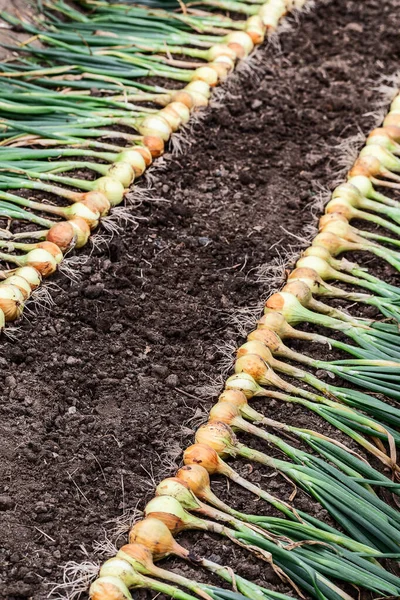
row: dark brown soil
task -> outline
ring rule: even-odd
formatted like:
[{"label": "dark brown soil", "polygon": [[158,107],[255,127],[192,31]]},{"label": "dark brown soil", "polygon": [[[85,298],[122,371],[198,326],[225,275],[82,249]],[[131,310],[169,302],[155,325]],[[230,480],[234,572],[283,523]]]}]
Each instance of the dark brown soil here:
[{"label": "dark brown soil", "polygon": [[[130,224],[104,248],[94,250],[84,265],[77,268],[78,282],[59,276],[53,283],[54,307],[27,314],[13,340],[2,339],[0,352],[1,416],[0,516],[1,520],[0,596],[9,600],[47,598],[53,583],[60,583],[66,561],[102,560],[92,549],[114,527],[111,522],[152,497],[155,482],[172,473],[184,448],[193,441],[194,427],[215,399],[206,389],[221,376],[219,343],[239,338],[225,316],[233,307],[255,305],[268,291],[255,281],[255,267],[272,261],[283,248],[298,243],[286,232],[301,235],[320,187],[330,187],[337,176],[336,144],[361,130],[367,133],[375,123],[370,113],[378,96],[374,88],[383,76],[395,73],[400,63],[400,15],[398,0],[338,0],[327,4],[317,2],[316,8],[280,37],[279,46],[260,49],[255,72],[242,72],[219,105],[207,111],[203,122],[194,127],[192,145],[178,158],[169,159],[166,170],[156,174],[156,194],[166,200],[143,203],[136,211],[139,227]],[[243,575],[290,594],[269,567],[208,536],[186,534],[179,539],[198,552],[235,567]],[[302,410],[273,401],[268,404],[269,417],[326,431],[326,425]],[[258,513],[269,509],[232,485],[229,494],[222,479],[214,488],[239,508]],[[254,465],[251,477],[287,500],[292,489],[285,481]],[[326,513],[299,491],[294,505],[322,517]],[[243,474],[249,473],[250,465],[236,464]],[[387,275],[382,263],[374,273]],[[182,572],[182,563],[171,563]],[[141,592],[136,598],[151,598]],[[121,535],[118,546],[127,539]]]}]

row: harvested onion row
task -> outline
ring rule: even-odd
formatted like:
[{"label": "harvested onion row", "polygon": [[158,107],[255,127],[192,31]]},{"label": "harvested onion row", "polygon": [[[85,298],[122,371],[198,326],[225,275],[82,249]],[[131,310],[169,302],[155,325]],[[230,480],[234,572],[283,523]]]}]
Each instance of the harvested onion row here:
[{"label": "harvested onion row", "polygon": [[[400,400],[399,322],[400,288],[381,281],[357,265],[335,256],[350,249],[371,252],[398,268],[400,253],[379,245],[375,240],[395,246],[400,244],[393,235],[399,234],[400,204],[375,190],[372,183],[400,189],[400,160],[397,166],[396,154],[400,154],[400,131],[392,123],[400,106],[400,97],[393,103],[388,126],[372,133],[365,148],[380,147],[364,152],[349,173],[349,182],[336,189],[320,222],[321,232],[300,259],[282,291],[268,298],[264,315],[237,352],[234,375],[229,378],[217,404],[211,409],[208,422],[197,430],[195,444],[184,451],[184,467],[157,486],[156,497],[147,504],[144,519],[136,523],[130,531],[129,542],[105,566],[91,588],[91,597],[97,600],[130,598],[117,588],[131,568],[138,573],[179,585],[202,597],[224,597],[224,591],[209,588],[155,566],[154,561],[173,555],[205,568],[235,586],[240,597],[267,599],[281,597],[182,547],[172,536],[190,528],[220,535],[270,563],[281,578],[291,585],[299,596],[303,591],[320,600],[347,600],[351,597],[336,584],[340,581],[356,585],[385,597],[400,595],[400,579],[382,567],[378,560],[386,558],[398,559],[400,547],[400,513],[378,497],[374,490],[383,487],[400,496],[399,470],[395,447],[400,445],[400,413],[397,408],[364,392],[325,383],[303,368],[322,369],[368,390]],[[350,437],[392,471],[393,480],[371,466],[364,458],[344,444],[319,432],[278,422],[253,409],[248,402],[255,395],[299,404],[316,413]],[[260,463],[280,473],[307,492],[328,511],[345,533],[329,526],[241,476],[224,461],[230,456]],[[259,516],[239,512],[217,497],[211,490],[209,475],[224,475],[276,509],[282,517]],[[292,338],[331,345],[352,355],[351,360],[319,361],[285,346],[284,340]],[[337,298],[374,306],[389,320],[383,322],[354,317],[313,296]],[[299,330],[292,326],[302,322],[309,322],[338,331],[350,338],[353,344]],[[252,435],[280,451],[286,460],[279,459],[242,444],[234,432]],[[364,218],[390,230],[392,237],[356,230],[349,225],[349,218]],[[349,292],[325,282],[331,279],[367,290],[374,294]],[[278,432],[305,443],[314,453],[301,450],[279,437]],[[306,384],[315,391],[287,382],[277,372]],[[284,359],[300,364],[301,368],[285,363]],[[111,573],[116,578],[111,581],[106,576]]]},{"label": "harvested onion row", "polygon": [[[36,269],[36,278],[47,277],[55,271],[65,252],[83,247],[88,243],[91,233],[116,205],[121,203],[132,184],[163,151],[172,134],[188,123],[191,113],[208,105],[213,87],[224,81],[240,59],[246,58],[265,37],[276,31],[280,21],[288,12],[302,8],[306,0],[271,0],[264,2],[217,0],[204,0],[200,13],[175,12],[179,4],[161,2],[159,7],[126,3],[80,2],[82,8],[77,11],[62,0],[47,0],[46,6],[47,15],[54,15],[50,21],[27,22],[3,11],[0,15],[3,20],[33,36],[26,44],[13,47],[15,59],[0,65],[0,217],[8,221],[9,227],[0,231],[0,259],[9,266],[3,273],[2,278],[13,277],[10,283],[2,283],[0,289],[0,331],[6,321],[13,321],[19,317],[31,295],[30,281],[22,282],[10,267]],[[154,76],[183,82],[181,89],[169,89],[142,82]],[[23,189],[45,192],[58,202],[28,200],[18,192]],[[78,168],[97,173],[97,179],[91,181],[67,175]],[[218,9],[231,10],[243,16],[237,20],[219,13]],[[12,224],[17,222],[19,228],[14,232]],[[122,125],[125,131],[114,129]]]}]

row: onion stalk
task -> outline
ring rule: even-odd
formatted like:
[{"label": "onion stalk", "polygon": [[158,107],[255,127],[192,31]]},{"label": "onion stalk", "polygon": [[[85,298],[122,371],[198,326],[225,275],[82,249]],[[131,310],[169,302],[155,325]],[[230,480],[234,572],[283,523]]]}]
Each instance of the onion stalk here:
[{"label": "onion stalk", "polygon": [[[382,424],[375,420],[347,406],[323,397],[318,397],[314,402],[298,396],[293,396],[272,390],[268,390],[259,386],[253,377],[245,372],[229,377],[225,384],[226,390],[237,390],[243,392],[248,399],[254,396],[261,397],[268,397],[291,403],[302,405],[309,409],[353,439],[361,446],[374,455],[384,464],[392,470],[396,470],[396,446],[400,446],[400,435],[396,430]],[[377,448],[363,437],[360,433],[370,436],[375,440],[382,440],[388,443],[390,450],[390,458],[383,447]]]},{"label": "onion stalk", "polygon": [[196,442],[208,445],[223,456],[240,457],[260,463],[285,475],[313,496],[354,539],[386,552],[396,552],[400,541],[400,518],[397,512],[367,490],[320,459],[294,449],[294,454],[284,442],[280,440],[280,447],[294,462],[286,462],[250,448],[240,443],[230,428],[225,423],[214,422],[203,426],[196,432]]},{"label": "onion stalk", "polygon": [[[328,598],[349,598],[344,592],[294,554],[280,547],[264,537],[249,529],[245,532],[231,529],[221,524],[194,516],[187,512],[175,498],[167,496],[155,498],[148,503],[145,510],[146,517],[151,517],[163,522],[173,534],[180,531],[194,529],[216,533],[230,540],[234,543],[244,548],[275,567],[281,575],[286,574],[289,579],[308,591],[315,597],[323,599]],[[130,541],[144,543],[145,539],[140,522],[132,528],[130,535]],[[146,532],[148,536],[148,526]]]},{"label": "onion stalk", "polygon": [[[310,545],[304,544],[303,548],[308,549],[304,552],[301,544],[293,546],[292,541],[281,536],[279,540],[274,540],[267,527],[259,528],[245,523],[230,513],[213,508],[199,500],[190,489],[176,478],[170,478],[162,482],[157,489],[157,494],[167,500],[166,507],[171,504],[170,498],[174,498],[185,511],[193,512],[231,526],[238,532],[250,536],[259,535],[281,547],[287,549],[301,559],[303,554],[307,555],[307,563],[318,573],[353,583],[357,580],[357,585],[388,593],[397,592],[398,578],[388,573],[383,575],[382,568],[356,556],[353,561],[351,552],[311,543],[308,539]],[[149,503],[146,513],[155,508],[156,513],[159,507],[164,508],[164,503],[157,498]],[[277,553],[278,562],[281,557],[279,552],[274,548],[271,552],[273,559]],[[328,555],[330,559],[330,569],[326,568],[325,559]],[[353,543],[358,549],[365,548],[362,544]],[[374,553],[374,549],[368,548],[368,552]],[[326,540],[331,536],[327,535]]]}]

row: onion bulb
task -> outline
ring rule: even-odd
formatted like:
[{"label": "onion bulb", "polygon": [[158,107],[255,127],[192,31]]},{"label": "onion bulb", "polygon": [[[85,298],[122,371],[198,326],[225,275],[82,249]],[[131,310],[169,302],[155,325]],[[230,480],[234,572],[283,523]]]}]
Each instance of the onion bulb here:
[{"label": "onion bulb", "polygon": [[235,454],[234,449],[236,438],[229,426],[221,422],[212,422],[201,426],[197,431],[195,437],[196,443],[208,445],[217,452],[218,455],[222,457],[233,455]]},{"label": "onion bulb", "polygon": [[123,199],[124,195],[125,189],[121,182],[117,179],[110,176],[105,176],[100,178],[95,181],[95,190],[105,195],[109,202],[111,206],[115,206],[121,203]]},{"label": "onion bulb", "polygon": [[275,31],[278,26],[279,22],[283,16],[287,13],[287,9],[285,0],[270,0],[268,3],[262,4],[258,14],[262,20],[265,27],[269,30]]},{"label": "onion bulb", "polygon": [[160,156],[164,153],[164,146],[165,146],[163,138],[158,135],[144,135],[143,140],[143,145],[150,151],[152,158],[156,158]]},{"label": "onion bulb", "polygon": [[187,512],[176,498],[169,496],[157,496],[147,503],[145,510],[146,517],[154,518],[160,521],[166,525],[173,535],[190,527],[196,527],[201,529],[201,520]]},{"label": "onion bulb", "polygon": [[166,496],[174,498],[178,501],[185,510],[195,511],[200,509],[200,504],[196,497],[190,489],[188,485],[177,477],[171,477],[163,480],[156,488],[156,496]]},{"label": "onion bulb", "polygon": [[5,284],[14,286],[18,288],[23,296],[23,300],[26,301],[29,297],[31,295],[32,289],[30,285],[27,280],[23,277],[18,275],[10,275],[5,281],[0,283],[0,285],[5,285]]},{"label": "onion bulb", "polygon": [[120,161],[116,162],[110,166],[107,172],[109,177],[120,182],[124,188],[128,188],[133,182],[135,178],[135,172],[132,166],[128,162]]},{"label": "onion bulb", "polygon": [[144,117],[138,127],[138,131],[145,136],[151,136],[161,138],[164,142],[169,140],[172,133],[172,129],[166,120],[161,116],[161,115],[157,114]]},{"label": "onion bulb", "polygon": [[240,391],[249,399],[256,395],[259,391],[260,387],[255,380],[251,375],[245,372],[241,372],[234,375],[228,378],[225,384],[226,390],[233,390]]},{"label": "onion bulb", "polygon": [[24,295],[18,287],[3,282],[0,286],[0,309],[4,314],[5,322],[13,321],[20,317],[24,308]]},{"label": "onion bulb", "polygon": [[133,171],[134,177],[138,177],[142,175],[146,168],[149,161],[149,153],[151,159],[151,153],[149,149],[145,147],[135,146],[134,149],[125,150],[121,152],[118,156],[118,160],[114,163],[113,167],[122,164],[128,164]]},{"label": "onion bulb", "polygon": [[210,496],[212,494],[210,486],[210,480],[208,472],[204,467],[198,464],[192,464],[190,465],[186,465],[178,470],[176,478],[190,489],[196,497],[202,500],[207,500]]},{"label": "onion bulb", "polygon": [[102,577],[94,581],[91,585],[89,591],[89,596],[91,600],[133,600],[129,591],[125,584],[117,577],[106,576],[108,577]]},{"label": "onion bulb", "polygon": [[228,45],[224,44],[215,44],[208,49],[207,56],[208,61],[212,62],[218,57],[222,56],[223,57],[229,57],[232,61],[236,60],[236,55],[234,51]]},{"label": "onion bulb", "polygon": [[99,577],[116,577],[119,579],[129,587],[132,585],[132,582],[135,578],[135,571],[131,565],[126,561],[122,559],[117,557],[113,557],[105,562],[101,567],[99,573]]},{"label": "onion bulb", "polygon": [[62,221],[55,224],[50,228],[46,236],[47,241],[52,242],[58,246],[61,250],[66,251],[73,247],[80,248],[86,245],[90,236],[90,228],[87,222],[80,217],[76,217],[67,221]]},{"label": "onion bulb", "polygon": [[245,25],[245,31],[250,37],[254,45],[260,44],[264,41],[265,35],[265,27],[261,18],[259,15],[253,15],[248,18]]},{"label": "onion bulb", "polygon": [[146,517],[146,518],[135,523],[129,533],[129,544],[140,544],[148,548],[155,557],[163,557],[174,553],[176,543],[167,525],[161,520],[155,517]]},{"label": "onion bulb", "polygon": [[18,257],[18,261],[21,266],[28,266],[32,267],[38,271],[42,277],[46,277],[52,274],[56,271],[57,267],[57,263],[53,255],[46,250],[39,248],[31,251],[22,257]]},{"label": "onion bulb", "polygon": [[198,80],[202,81],[206,83],[212,87],[216,86],[218,82],[218,76],[216,70],[215,70],[209,66],[203,66],[196,69],[193,73],[192,77],[192,81],[196,81]]},{"label": "onion bulb", "polygon": [[197,443],[187,448],[184,452],[183,459],[185,465],[201,465],[210,475],[214,474],[223,473],[223,465],[216,451],[208,445],[203,443]]},{"label": "onion bulb", "polygon": [[236,31],[232,32],[225,37],[225,42],[235,53],[237,57],[241,59],[247,57],[252,51],[254,47],[253,41],[251,37],[247,32]]},{"label": "onion bulb", "polygon": [[279,336],[273,331],[269,329],[265,328],[258,328],[250,333],[246,338],[250,341],[256,341],[260,342],[266,346],[274,353],[278,351],[281,345],[281,340]]},{"label": "onion bulb", "polygon": [[40,285],[41,281],[41,276],[37,270],[30,266],[26,266],[24,267],[20,267],[12,271],[10,276],[18,276],[24,278],[29,284],[32,291],[33,291]]},{"label": "onion bulb", "polygon": [[183,89],[184,90],[179,90],[171,93],[171,97],[172,101],[178,102],[183,104],[187,106],[188,109],[192,109],[195,105],[194,100],[190,92]]}]

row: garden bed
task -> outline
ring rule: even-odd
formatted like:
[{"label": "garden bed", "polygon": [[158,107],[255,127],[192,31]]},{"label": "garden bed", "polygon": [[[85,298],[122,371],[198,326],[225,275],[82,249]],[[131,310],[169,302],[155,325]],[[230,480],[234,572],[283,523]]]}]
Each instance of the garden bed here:
[{"label": "garden bed", "polygon": [[[145,201],[135,210],[139,227],[128,224],[123,233],[92,252],[86,263],[75,269],[80,281],[71,281],[60,275],[49,285],[55,305],[50,310],[27,311],[13,339],[2,338],[0,353],[1,402],[0,413],[0,514],[2,537],[0,556],[0,596],[9,599],[46,599],[53,584],[62,582],[62,566],[68,561],[96,560],[92,546],[114,527],[111,522],[136,506],[141,509],[157,483],[180,461],[180,452],[193,438],[193,425],[201,422],[201,411],[210,407],[214,399],[206,390],[219,376],[220,343],[239,338],[226,317],[234,307],[254,305],[267,291],[255,281],[255,267],[273,260],[282,249],[298,242],[285,231],[301,236],[310,217],[310,206],[322,187],[332,188],[338,168],[334,146],[360,131],[367,133],[376,122],[370,113],[379,96],[374,88],[382,76],[394,74],[400,67],[400,15],[396,0],[337,1],[319,4],[279,37],[279,44],[260,49],[253,72],[242,70],[219,104],[208,110],[203,121],[194,127],[192,146],[166,162],[166,169],[155,173],[154,201]],[[290,592],[269,569],[235,550],[239,573],[285,592]],[[327,428],[302,409],[271,402],[268,416],[290,423]],[[232,549],[203,536],[186,535],[184,541],[227,562]],[[268,471],[257,467],[258,480],[288,498],[293,489],[281,478],[267,479]],[[261,510],[244,492],[232,487],[238,509]],[[324,512],[299,491],[295,506],[322,516]],[[228,493],[222,480],[217,493]]]}]

